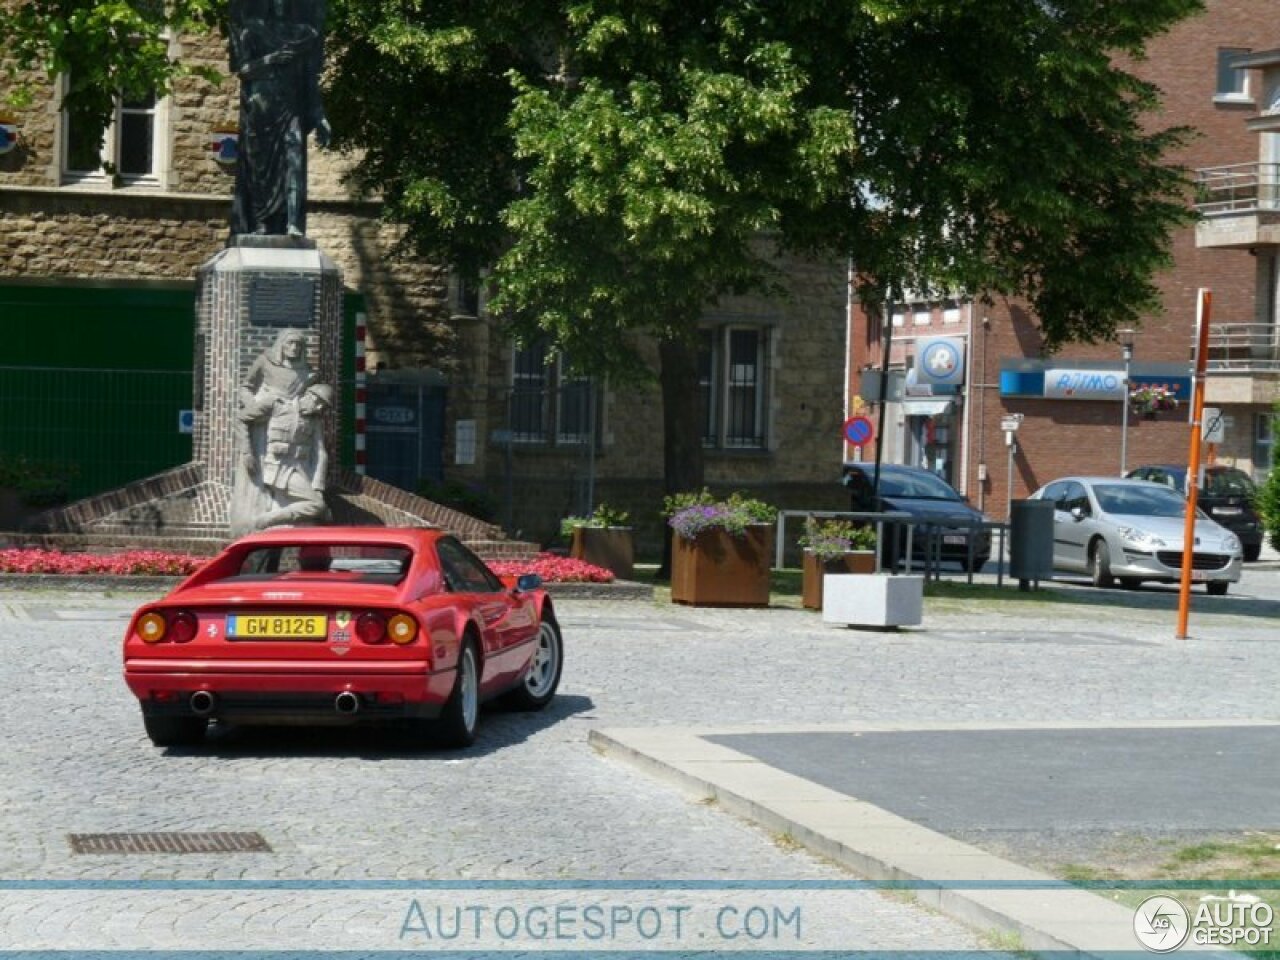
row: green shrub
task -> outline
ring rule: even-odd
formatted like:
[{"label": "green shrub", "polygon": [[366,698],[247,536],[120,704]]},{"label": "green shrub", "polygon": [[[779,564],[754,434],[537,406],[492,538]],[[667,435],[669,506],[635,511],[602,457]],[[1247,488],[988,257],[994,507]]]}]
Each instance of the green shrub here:
[{"label": "green shrub", "polygon": [[1276,401],[1272,421],[1272,459],[1270,473],[1258,493],[1257,508],[1265,526],[1269,543],[1275,550],[1280,550],[1280,401]]},{"label": "green shrub", "polygon": [[871,526],[856,524],[852,521],[835,519],[819,520],[811,516],[806,519],[804,532],[798,541],[800,546],[822,560],[834,559],[852,551],[874,549],[876,542],[876,532]]},{"label": "green shrub", "polygon": [[496,514],[496,506],[488,493],[482,486],[463,483],[455,480],[440,482],[429,480],[422,480],[417,491],[418,495],[441,505],[458,511],[486,522],[495,522]]},{"label": "green shrub", "polygon": [[629,526],[630,516],[627,511],[614,508],[604,503],[599,503],[589,517],[568,516],[562,520],[560,531],[562,536],[571,537],[574,529],[578,527],[605,528]]},{"label": "green shrub", "polygon": [[0,487],[16,490],[25,504],[34,507],[48,507],[63,503],[68,499],[70,484],[77,471],[73,465],[19,455],[0,455]]}]

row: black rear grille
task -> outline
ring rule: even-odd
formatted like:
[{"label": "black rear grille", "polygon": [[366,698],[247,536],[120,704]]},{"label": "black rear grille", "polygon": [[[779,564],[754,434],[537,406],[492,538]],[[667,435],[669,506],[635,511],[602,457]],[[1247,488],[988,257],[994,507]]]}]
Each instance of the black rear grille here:
[{"label": "black rear grille", "polygon": [[[1192,562],[1192,570],[1208,571],[1225,569],[1231,563],[1231,557],[1219,554],[1193,553]],[[1156,554],[1160,562],[1166,566],[1177,569],[1181,569],[1183,560],[1183,553],[1179,551],[1161,551]]]}]

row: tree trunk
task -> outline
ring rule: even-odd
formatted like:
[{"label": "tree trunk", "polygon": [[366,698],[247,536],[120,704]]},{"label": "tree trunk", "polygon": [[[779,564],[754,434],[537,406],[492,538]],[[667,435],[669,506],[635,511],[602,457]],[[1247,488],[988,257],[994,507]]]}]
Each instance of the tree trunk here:
[{"label": "tree trunk", "polygon": [[[701,490],[704,480],[704,466],[698,392],[697,349],[691,341],[667,339],[659,342],[660,375],[663,403],[663,419],[664,495]],[[671,564],[671,529],[665,527],[663,560],[657,577],[669,580]]]}]

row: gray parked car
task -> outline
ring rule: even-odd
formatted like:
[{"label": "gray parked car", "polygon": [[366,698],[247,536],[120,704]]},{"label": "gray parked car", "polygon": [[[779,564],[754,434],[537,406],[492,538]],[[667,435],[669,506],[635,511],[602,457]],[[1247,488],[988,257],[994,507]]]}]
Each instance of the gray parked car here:
[{"label": "gray parked car", "polygon": [[[1124,587],[1136,587],[1143,581],[1180,582],[1186,501],[1173,490],[1144,481],[1109,477],[1069,477],[1050,482],[1032,495],[1032,499],[1052,500],[1055,506],[1054,543],[1054,569],[1088,573],[1096,587],[1110,587],[1117,578]],[[1239,537],[1198,511],[1194,529],[1192,581],[1205,584],[1209,594],[1226,595],[1230,583],[1241,579],[1242,549]]]}]

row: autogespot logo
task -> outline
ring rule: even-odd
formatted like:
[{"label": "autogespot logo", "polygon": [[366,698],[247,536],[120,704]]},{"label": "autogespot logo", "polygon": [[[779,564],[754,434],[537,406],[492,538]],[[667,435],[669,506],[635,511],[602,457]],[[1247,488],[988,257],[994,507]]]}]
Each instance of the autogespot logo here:
[{"label": "autogespot logo", "polygon": [[1158,953],[1166,953],[1178,949],[1187,939],[1190,928],[1190,917],[1185,907],[1177,900],[1169,896],[1157,895],[1148,898],[1139,905],[1135,913],[1133,924],[1134,933],[1141,945],[1147,950]]}]

